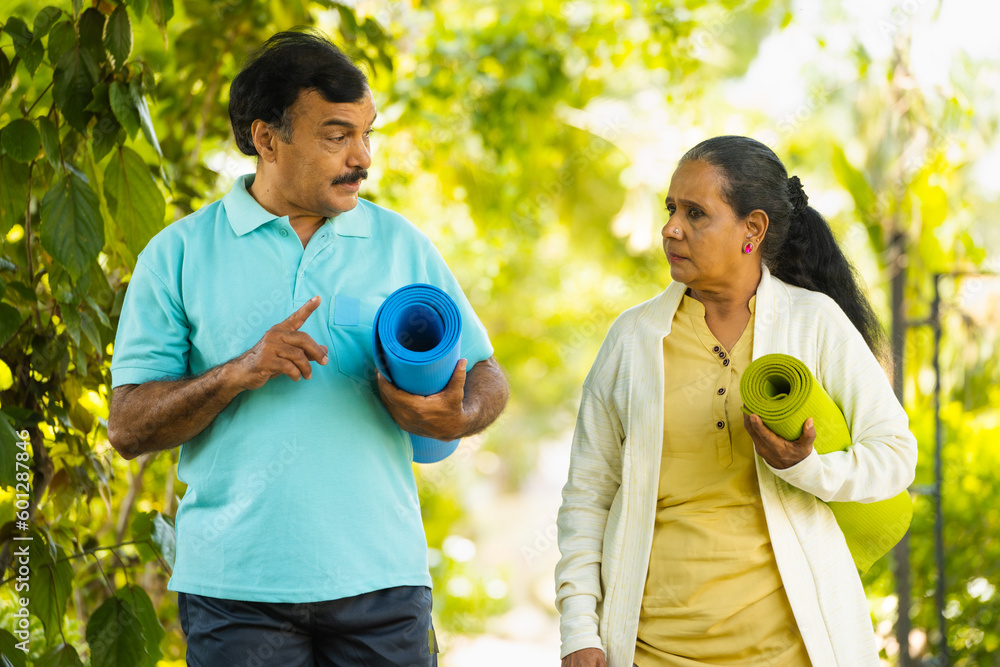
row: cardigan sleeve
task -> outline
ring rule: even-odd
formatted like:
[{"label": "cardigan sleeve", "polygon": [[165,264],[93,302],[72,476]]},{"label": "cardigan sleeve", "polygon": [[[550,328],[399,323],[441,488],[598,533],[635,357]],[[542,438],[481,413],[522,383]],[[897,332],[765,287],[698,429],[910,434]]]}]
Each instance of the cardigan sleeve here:
[{"label": "cardigan sleeve", "polygon": [[558,514],[558,541],[561,557],[555,569],[556,591],[556,606],[560,614],[561,657],[585,648],[603,648],[599,633],[598,605],[603,596],[601,577],[603,544],[610,508],[621,487],[621,460],[624,435],[622,424],[615,410],[609,407],[598,391],[585,383],[573,439],[569,475],[562,492],[563,502]]},{"label": "cardigan sleeve", "polygon": [[852,445],[846,450],[819,455],[815,450],[794,466],[781,470],[768,466],[775,475],[825,501],[870,503],[894,497],[907,488],[914,479],[917,456],[917,441],[908,429],[908,416],[896,398],[884,371],[853,324],[833,301],[829,300],[821,313],[818,331],[816,377],[843,413],[851,433]]}]

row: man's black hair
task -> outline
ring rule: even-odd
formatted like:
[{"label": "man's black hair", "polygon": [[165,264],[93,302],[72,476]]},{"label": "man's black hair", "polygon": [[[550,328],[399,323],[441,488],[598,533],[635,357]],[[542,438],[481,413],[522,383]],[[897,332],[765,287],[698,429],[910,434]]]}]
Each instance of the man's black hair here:
[{"label": "man's black hair", "polygon": [[252,122],[259,119],[272,126],[283,141],[291,140],[291,125],[287,112],[303,90],[315,89],[326,101],[333,103],[356,103],[363,98],[368,88],[367,77],[350,59],[327,38],[317,31],[281,31],[266,41],[248,60],[231,84],[229,107],[230,120],[238,147],[246,155],[257,156],[251,133]]}]

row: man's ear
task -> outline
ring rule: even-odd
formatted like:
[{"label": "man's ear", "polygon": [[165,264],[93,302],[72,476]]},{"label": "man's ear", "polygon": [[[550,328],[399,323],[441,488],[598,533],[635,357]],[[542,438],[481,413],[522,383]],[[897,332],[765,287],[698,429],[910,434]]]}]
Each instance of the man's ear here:
[{"label": "man's ear", "polygon": [[748,238],[753,240],[756,245],[760,245],[766,235],[769,223],[769,219],[765,211],[760,209],[756,209],[749,214],[746,222]]},{"label": "man's ear", "polygon": [[259,157],[267,162],[274,162],[276,158],[274,145],[279,139],[271,126],[262,120],[258,119],[253,121],[251,128],[251,136],[256,150]]}]

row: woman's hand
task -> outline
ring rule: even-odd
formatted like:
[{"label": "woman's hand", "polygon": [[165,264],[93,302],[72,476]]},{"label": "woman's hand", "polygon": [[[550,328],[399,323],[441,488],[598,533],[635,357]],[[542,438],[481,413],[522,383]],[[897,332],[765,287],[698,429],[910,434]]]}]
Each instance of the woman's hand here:
[{"label": "woman's hand", "polygon": [[586,648],[572,653],[563,658],[561,663],[561,667],[606,667],[606,662],[604,654],[602,650],[597,648]]},{"label": "woman's hand", "polygon": [[812,417],[807,419],[804,425],[802,434],[798,440],[794,441],[785,440],[766,427],[759,416],[755,414],[749,415],[744,414],[744,424],[754,443],[755,449],[760,456],[774,469],[786,469],[800,462],[812,452],[816,433]]}]

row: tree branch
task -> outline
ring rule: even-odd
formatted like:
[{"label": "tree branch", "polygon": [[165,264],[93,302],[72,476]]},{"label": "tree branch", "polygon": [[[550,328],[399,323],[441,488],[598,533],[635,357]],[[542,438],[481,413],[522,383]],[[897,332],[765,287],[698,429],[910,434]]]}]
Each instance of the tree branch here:
[{"label": "tree branch", "polygon": [[29,116],[31,112],[37,105],[48,91],[54,84],[54,78],[43,91],[27,111],[24,115],[25,119]]},{"label": "tree branch", "polygon": [[129,488],[120,508],[118,519],[116,526],[116,543],[121,541],[128,526],[128,520],[132,509],[143,487],[143,475],[145,470],[155,457],[158,452],[153,452],[141,455],[138,459],[138,472],[134,474],[130,473]]}]

